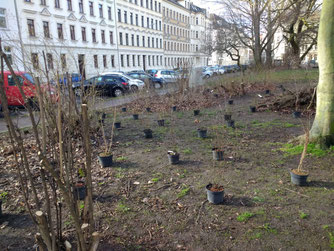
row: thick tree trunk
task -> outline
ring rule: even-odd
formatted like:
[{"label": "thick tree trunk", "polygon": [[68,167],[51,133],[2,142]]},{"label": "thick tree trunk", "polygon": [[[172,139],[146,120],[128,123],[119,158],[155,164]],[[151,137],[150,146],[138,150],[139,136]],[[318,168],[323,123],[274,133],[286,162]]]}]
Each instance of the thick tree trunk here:
[{"label": "thick tree trunk", "polygon": [[324,0],[321,13],[320,26],[318,36],[319,73],[319,81],[317,89],[317,99],[316,116],[311,129],[310,135],[311,141],[317,141],[323,145],[327,146],[334,145],[334,0]]},{"label": "thick tree trunk", "polygon": [[261,40],[260,35],[261,37],[260,30],[260,19],[259,8],[259,4],[258,0],[255,0],[253,12],[253,18],[252,16],[253,21],[254,43],[254,61],[256,66],[258,67],[262,66],[261,49]]}]

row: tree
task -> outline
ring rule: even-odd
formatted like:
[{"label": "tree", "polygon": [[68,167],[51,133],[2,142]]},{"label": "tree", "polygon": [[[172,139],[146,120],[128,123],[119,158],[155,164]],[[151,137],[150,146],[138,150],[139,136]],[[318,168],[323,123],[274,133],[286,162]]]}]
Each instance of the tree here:
[{"label": "tree", "polygon": [[[319,18],[319,11],[321,4],[316,0],[289,0],[288,2],[290,6],[284,13],[281,19],[280,27],[281,27],[284,33],[284,38],[289,47],[288,53],[290,57],[288,63],[294,66],[300,66],[300,64],[306,56],[313,46],[317,44],[317,37]],[[305,47],[304,51],[301,47]]]},{"label": "tree", "polygon": [[323,146],[329,147],[329,146],[334,145],[334,35],[334,0],[324,0],[323,3],[320,20],[320,25],[318,35],[318,46],[319,68],[319,82],[317,88],[317,98],[316,115],[310,133],[310,140],[318,142]]}]

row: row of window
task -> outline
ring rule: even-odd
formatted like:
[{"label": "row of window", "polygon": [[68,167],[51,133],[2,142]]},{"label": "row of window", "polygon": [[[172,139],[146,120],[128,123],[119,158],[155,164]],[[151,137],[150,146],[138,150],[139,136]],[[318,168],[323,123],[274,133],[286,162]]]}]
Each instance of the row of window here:
[{"label": "row of window", "polygon": [[[103,43],[107,43],[107,36],[109,36],[109,40],[110,44],[114,44],[113,33],[111,30],[108,35],[105,30],[100,30],[100,34],[101,42]],[[35,25],[35,24],[33,19],[27,19],[27,21],[29,36],[34,37],[36,36]],[[50,26],[49,22],[45,21],[43,21],[43,29],[44,37],[47,38],[52,38],[50,32]],[[64,38],[64,25],[61,23],[57,23],[57,33],[58,39],[63,40]],[[75,25],[69,25],[70,39],[73,40],[77,40],[76,27]],[[97,36],[97,31],[95,28],[91,28],[91,41],[95,43],[99,42],[98,41]],[[87,31],[86,27],[81,27],[81,37],[82,41],[86,42],[88,41],[87,37]]]},{"label": "row of window", "polygon": [[175,26],[169,25],[164,24],[164,34],[169,34],[183,37],[188,38],[189,38],[189,31],[185,30],[186,29],[179,28]]},{"label": "row of window", "polygon": [[[140,5],[141,7],[147,7],[145,8],[152,10],[153,12],[153,10],[157,12],[161,13],[161,3],[159,3],[156,1],[153,2],[153,0],[129,0],[130,3],[135,3],[133,4]],[[144,5],[145,2],[145,6]]]},{"label": "row of window", "polygon": [[[153,48],[162,48],[162,39],[152,37],[148,37],[142,36],[142,41],[140,44],[140,36],[132,34],[124,33],[124,38],[122,32],[120,32],[119,35],[119,43],[120,45],[133,46],[140,47],[140,46],[144,47]],[[131,34],[131,38],[130,36]],[[147,40],[147,44],[146,42]]]},{"label": "row of window", "polygon": [[120,63],[121,67],[141,67],[142,62],[148,63],[144,65],[148,66],[162,66],[163,61],[162,56],[156,55],[127,55],[121,54],[120,57]]},{"label": "row of window", "polygon": [[[54,1],[54,7],[60,9],[63,5],[62,0],[40,0],[40,4],[44,6],[47,6],[47,2],[52,1]],[[86,5],[84,4],[84,0],[74,0],[78,5],[78,10],[80,14],[85,14]],[[94,7],[97,3],[94,3],[94,1],[88,1],[88,5],[89,11],[90,16],[95,16],[95,14]],[[105,17],[104,8],[102,3],[98,3],[97,8],[98,8],[98,13],[100,18],[104,18]],[[68,11],[72,11],[76,10],[73,7],[72,0],[63,0],[67,2],[65,4],[66,6]],[[111,6],[107,6],[107,15],[109,20],[112,20],[112,10]],[[26,2],[33,2],[30,0],[23,0]]]},{"label": "row of window", "polygon": [[175,20],[180,21],[184,23],[189,24],[190,17],[189,19],[189,17],[174,10],[163,7],[163,17],[168,17]]},{"label": "row of window", "polygon": [[175,42],[164,41],[164,49],[168,51],[176,51],[189,52],[189,44],[187,44]]},{"label": "row of window", "polygon": [[[120,9],[118,9],[118,22],[122,22],[126,24],[132,24],[130,25],[140,26],[139,23],[139,15],[131,12],[129,12],[129,18],[128,15],[128,11],[123,10],[123,19],[122,16],[122,10]],[[146,26],[145,23],[145,17],[143,16],[140,17],[141,27],[150,29],[159,30],[161,31],[162,27],[162,22],[157,20],[154,20],[152,17],[151,20],[148,16],[146,19]]]}]

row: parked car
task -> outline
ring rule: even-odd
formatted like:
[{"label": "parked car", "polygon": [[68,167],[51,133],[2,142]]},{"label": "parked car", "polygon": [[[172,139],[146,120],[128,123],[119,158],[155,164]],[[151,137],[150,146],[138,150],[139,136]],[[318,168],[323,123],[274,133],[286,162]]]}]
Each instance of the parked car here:
[{"label": "parked car", "polygon": [[150,69],[146,71],[148,74],[154,76],[158,71],[158,69]]},{"label": "parked car", "polygon": [[[24,107],[25,103],[24,99],[19,90],[19,87],[15,84],[13,76],[10,71],[4,71],[4,86],[9,108],[18,107]],[[31,105],[35,105],[37,100],[36,99],[36,90],[35,83],[33,77],[29,73],[23,72],[14,72],[20,83],[22,87],[24,93]],[[49,92],[52,98],[56,101],[57,99],[55,90],[51,87],[46,86],[42,84],[41,89],[46,92],[50,87]],[[0,100],[0,108],[2,107]],[[1,73],[0,76],[1,78]]]},{"label": "parked car", "polygon": [[226,69],[227,68],[223,66],[218,68],[218,73],[221,75],[227,73]]},{"label": "parked car", "polygon": [[146,73],[140,72],[129,72],[127,75],[135,79],[138,79],[148,84],[150,88],[151,87],[155,87],[159,86],[159,88],[163,87],[163,85],[165,81],[162,79],[156,78]]},{"label": "parked car", "polygon": [[[83,87],[85,92],[94,89],[100,95],[104,95],[113,96],[117,97],[122,95],[128,91],[129,89],[129,83],[127,79],[122,77],[123,76],[115,75],[104,75],[102,76],[96,76],[84,81],[84,85]],[[81,96],[82,89],[81,88],[81,83],[74,83],[73,82],[72,87],[74,91],[77,96]]]},{"label": "parked car", "polygon": [[204,68],[203,67],[201,76],[203,79],[207,79],[213,76],[213,71],[212,71],[207,67],[208,68]]},{"label": "parked car", "polygon": [[122,78],[126,78],[129,83],[131,91],[137,91],[139,89],[143,89],[145,85],[146,84],[142,81],[138,79],[132,78],[131,76],[127,75],[122,72],[106,72],[101,74],[102,76],[107,75],[118,75],[124,77]]},{"label": "parked car", "polygon": [[[71,75],[70,73],[71,78],[71,82],[74,83],[81,82],[82,78],[81,74],[76,73],[72,73]],[[61,84],[67,85],[67,78],[65,75],[64,78],[59,80],[60,81],[60,85]]]},{"label": "parked car", "polygon": [[171,70],[158,70],[154,75],[155,79],[156,78],[162,79],[165,83],[173,83],[177,82],[178,78],[178,74],[175,71]]}]

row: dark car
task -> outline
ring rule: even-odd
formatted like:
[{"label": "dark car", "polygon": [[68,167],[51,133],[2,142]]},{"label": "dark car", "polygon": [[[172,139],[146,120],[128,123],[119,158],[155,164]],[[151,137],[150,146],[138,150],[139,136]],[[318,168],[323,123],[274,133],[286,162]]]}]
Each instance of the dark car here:
[{"label": "dark car", "polygon": [[[122,95],[129,90],[129,84],[127,79],[121,76],[117,75],[105,75],[103,76],[99,76],[93,77],[85,81],[84,82],[84,91],[87,91],[92,89],[98,93],[100,95],[104,95],[113,96],[117,97]],[[76,95],[80,96],[81,94],[81,84],[79,83],[75,83],[71,85]]]},{"label": "dark car", "polygon": [[146,71],[149,75],[154,76],[158,71],[158,69],[150,69]]},{"label": "dark car", "polygon": [[139,72],[131,72],[127,74],[133,78],[142,80],[144,82],[150,86],[148,87],[154,87],[159,86],[159,88],[163,87],[164,81],[164,80],[160,78],[156,78],[146,73],[141,72],[137,71]]}]

